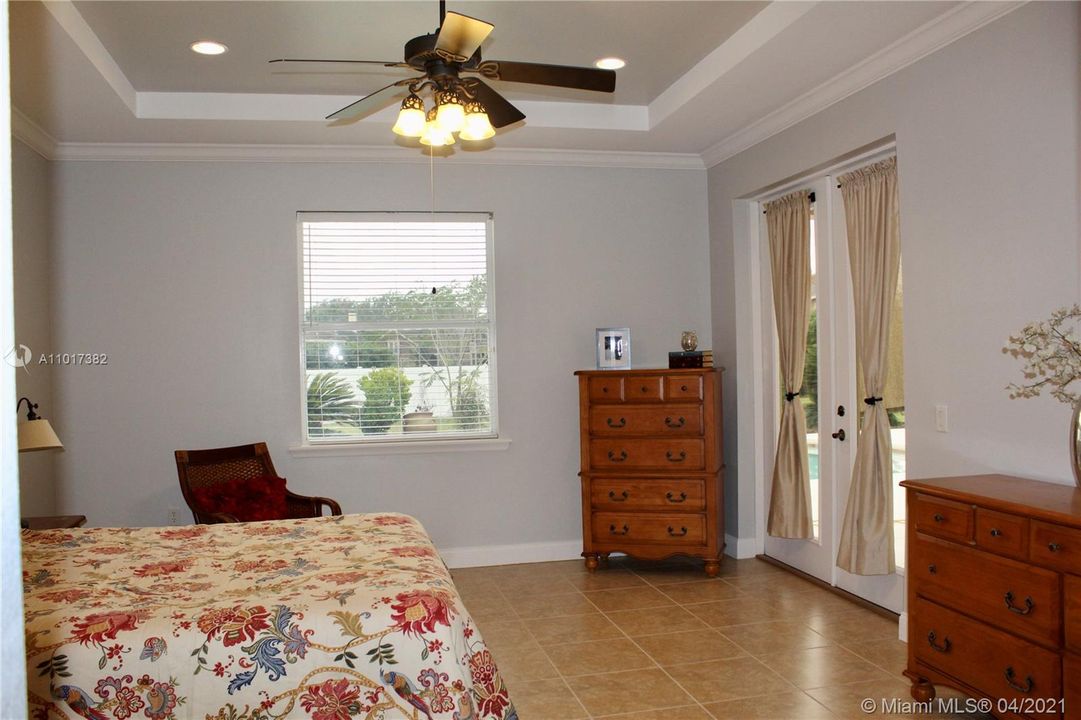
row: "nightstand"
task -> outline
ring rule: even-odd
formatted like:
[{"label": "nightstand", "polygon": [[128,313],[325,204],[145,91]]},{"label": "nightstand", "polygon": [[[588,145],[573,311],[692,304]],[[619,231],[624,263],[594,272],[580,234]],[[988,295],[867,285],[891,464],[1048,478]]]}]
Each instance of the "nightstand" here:
[{"label": "nightstand", "polygon": [[21,525],[23,529],[37,530],[66,529],[76,528],[85,524],[87,519],[84,515],[67,515],[63,516],[48,516],[26,517],[21,518]]}]

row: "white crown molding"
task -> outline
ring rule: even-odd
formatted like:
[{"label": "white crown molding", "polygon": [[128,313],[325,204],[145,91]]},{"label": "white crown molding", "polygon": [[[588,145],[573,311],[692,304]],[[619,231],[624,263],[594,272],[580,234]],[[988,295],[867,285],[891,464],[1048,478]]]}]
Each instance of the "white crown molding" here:
[{"label": "white crown molding", "polygon": [[755,52],[814,8],[817,2],[772,2],[672,84],[649,104],[649,126],[654,127],[692,100]]},{"label": "white crown molding", "polygon": [[895,73],[957,40],[1026,4],[1025,0],[1008,2],[967,2],[923,25],[864,60],[706,149],[701,155],[706,167],[712,167],[820,112],[834,104]]},{"label": "white crown molding", "polygon": [[13,105],[11,111],[11,123],[12,135],[49,161],[55,157],[58,144],[54,138]]},{"label": "white crown molding", "polygon": [[133,114],[136,112],[137,102],[136,90],[100,40],[70,0],[48,0],[42,3],[58,23],[67,33]]},{"label": "white crown molding", "polygon": [[[380,146],[310,145],[277,145],[133,143],[114,144],[104,143],[58,143],[47,158],[57,161],[113,161],[232,162],[416,164],[429,162],[428,157],[417,149],[393,145]],[[545,166],[685,170],[703,171],[705,167],[700,156],[692,153],[667,153],[569,150],[561,149],[494,148],[481,151],[458,151],[450,156],[441,158],[441,162],[488,165]]]}]

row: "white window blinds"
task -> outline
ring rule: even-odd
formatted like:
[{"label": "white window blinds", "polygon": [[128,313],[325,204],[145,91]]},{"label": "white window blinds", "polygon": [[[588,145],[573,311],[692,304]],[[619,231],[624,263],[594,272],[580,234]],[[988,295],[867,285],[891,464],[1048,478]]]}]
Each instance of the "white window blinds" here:
[{"label": "white window blinds", "polygon": [[302,272],[301,331],[304,368],[306,438],[313,443],[496,437],[494,330],[490,273],[492,253],[492,223],[489,214],[451,214],[299,213],[298,218]]}]

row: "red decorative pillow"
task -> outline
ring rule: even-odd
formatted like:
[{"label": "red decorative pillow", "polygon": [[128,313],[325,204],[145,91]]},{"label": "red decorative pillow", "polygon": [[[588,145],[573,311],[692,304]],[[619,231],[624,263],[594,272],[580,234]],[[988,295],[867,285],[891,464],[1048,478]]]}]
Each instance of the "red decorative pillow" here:
[{"label": "red decorative pillow", "polygon": [[286,500],[286,479],[267,475],[250,478],[238,478],[206,487],[194,489],[192,494],[198,506],[209,512],[229,513],[242,522],[285,519],[287,511]]}]

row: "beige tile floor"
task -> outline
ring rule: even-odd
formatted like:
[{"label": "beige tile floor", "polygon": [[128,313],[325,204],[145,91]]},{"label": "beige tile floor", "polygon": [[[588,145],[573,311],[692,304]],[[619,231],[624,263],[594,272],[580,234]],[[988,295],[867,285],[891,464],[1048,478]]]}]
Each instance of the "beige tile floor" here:
[{"label": "beige tile floor", "polygon": [[[452,574],[463,599],[495,657],[522,720],[574,720],[588,718],[679,720],[739,719],[798,720],[869,718],[859,707],[863,698],[910,700],[907,681],[900,675],[906,660],[906,646],[897,639],[897,623],[762,561],[725,559],[719,578],[709,580],[698,566],[687,562],[647,563],[614,557],[610,565],[590,575],[579,560],[454,570]],[[918,714],[887,716],[930,718],[974,716]]]}]

